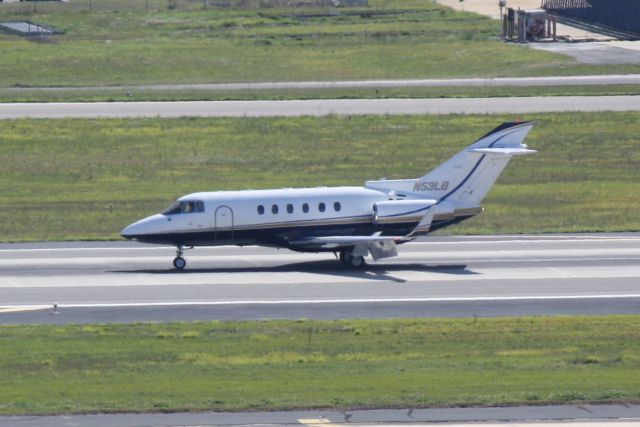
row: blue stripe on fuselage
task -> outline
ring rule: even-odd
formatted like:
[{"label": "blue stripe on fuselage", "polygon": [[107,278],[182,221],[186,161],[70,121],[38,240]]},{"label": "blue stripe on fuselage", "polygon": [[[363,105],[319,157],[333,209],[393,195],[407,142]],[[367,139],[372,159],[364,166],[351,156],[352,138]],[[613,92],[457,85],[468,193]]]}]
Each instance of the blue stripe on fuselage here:
[{"label": "blue stripe on fuselage", "polygon": [[[448,193],[439,200],[438,203],[445,201],[449,197],[457,191],[470,179],[473,174],[478,168],[481,163],[486,156],[483,154],[476,164],[469,173],[458,186],[455,187],[452,191]],[[495,144],[496,144],[504,138],[512,134],[514,132],[510,132],[500,137],[490,144],[488,148],[493,148]]]}]

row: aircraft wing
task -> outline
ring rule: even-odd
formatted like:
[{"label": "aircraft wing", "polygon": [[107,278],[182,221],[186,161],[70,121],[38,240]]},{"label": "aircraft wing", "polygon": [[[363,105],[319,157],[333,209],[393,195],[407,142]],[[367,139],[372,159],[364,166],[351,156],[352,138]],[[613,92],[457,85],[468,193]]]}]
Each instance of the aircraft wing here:
[{"label": "aircraft wing", "polygon": [[346,247],[350,247],[358,245],[366,245],[371,243],[390,242],[394,242],[402,241],[404,238],[400,236],[381,236],[376,234],[369,236],[331,236],[313,237],[315,236],[304,237],[289,243],[293,246],[316,247],[325,249],[329,249]]},{"label": "aircraft wing", "polygon": [[381,236],[379,232],[369,236],[311,236],[301,238],[290,242],[290,246],[295,246],[302,247],[306,249],[313,249],[313,248],[334,250],[338,251],[342,248],[354,248],[353,253],[365,256],[370,252],[374,260],[382,258],[397,256],[396,243],[408,240],[404,237],[398,236]]}]

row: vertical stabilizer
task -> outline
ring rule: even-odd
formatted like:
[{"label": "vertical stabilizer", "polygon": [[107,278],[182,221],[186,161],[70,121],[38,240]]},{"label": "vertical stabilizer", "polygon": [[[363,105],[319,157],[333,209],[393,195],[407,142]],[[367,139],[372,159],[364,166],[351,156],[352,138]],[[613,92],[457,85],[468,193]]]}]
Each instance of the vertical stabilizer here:
[{"label": "vertical stabilizer", "polygon": [[[448,161],[420,179],[425,181],[446,179],[446,175],[450,174],[448,189],[438,198],[439,202],[444,200],[462,202],[466,205],[479,205],[495,182],[498,177],[514,155],[522,155],[536,152],[533,150],[529,150],[523,142],[533,126],[533,122],[525,123],[505,123],[488,133],[466,149],[458,153]],[[456,173],[447,172],[447,168],[452,168]]]},{"label": "vertical stabilizer", "polygon": [[392,190],[406,194],[407,198],[430,199],[436,200],[440,204],[445,201],[458,202],[462,205],[473,206],[478,206],[495,182],[497,178],[513,156],[536,152],[527,148],[523,141],[533,126],[533,121],[523,123],[505,123],[499,126],[419,179],[391,181],[370,181],[365,184],[368,188]]}]

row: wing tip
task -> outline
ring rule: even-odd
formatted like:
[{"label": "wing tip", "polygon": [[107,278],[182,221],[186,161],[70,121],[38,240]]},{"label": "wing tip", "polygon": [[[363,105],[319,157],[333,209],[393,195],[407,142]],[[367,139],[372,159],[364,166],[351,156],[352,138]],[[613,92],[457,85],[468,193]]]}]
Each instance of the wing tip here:
[{"label": "wing tip", "polygon": [[535,124],[535,121],[515,121],[511,122],[505,122],[496,127],[480,138],[478,139],[482,139],[502,131],[510,128]]}]

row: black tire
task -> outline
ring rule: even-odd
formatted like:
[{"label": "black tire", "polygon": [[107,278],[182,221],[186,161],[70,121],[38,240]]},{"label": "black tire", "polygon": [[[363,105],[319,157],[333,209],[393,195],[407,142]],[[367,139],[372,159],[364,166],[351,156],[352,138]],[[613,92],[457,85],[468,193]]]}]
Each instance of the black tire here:
[{"label": "black tire", "polygon": [[175,259],[174,257],[173,264],[174,268],[180,271],[184,269],[186,265],[186,261],[184,258],[180,257],[176,257]]},{"label": "black tire", "polygon": [[350,265],[355,268],[362,268],[365,264],[365,262],[364,257],[360,256],[351,256],[350,259]]},{"label": "black tire", "polygon": [[346,251],[340,251],[339,256],[339,260],[344,263],[349,263]]}]

